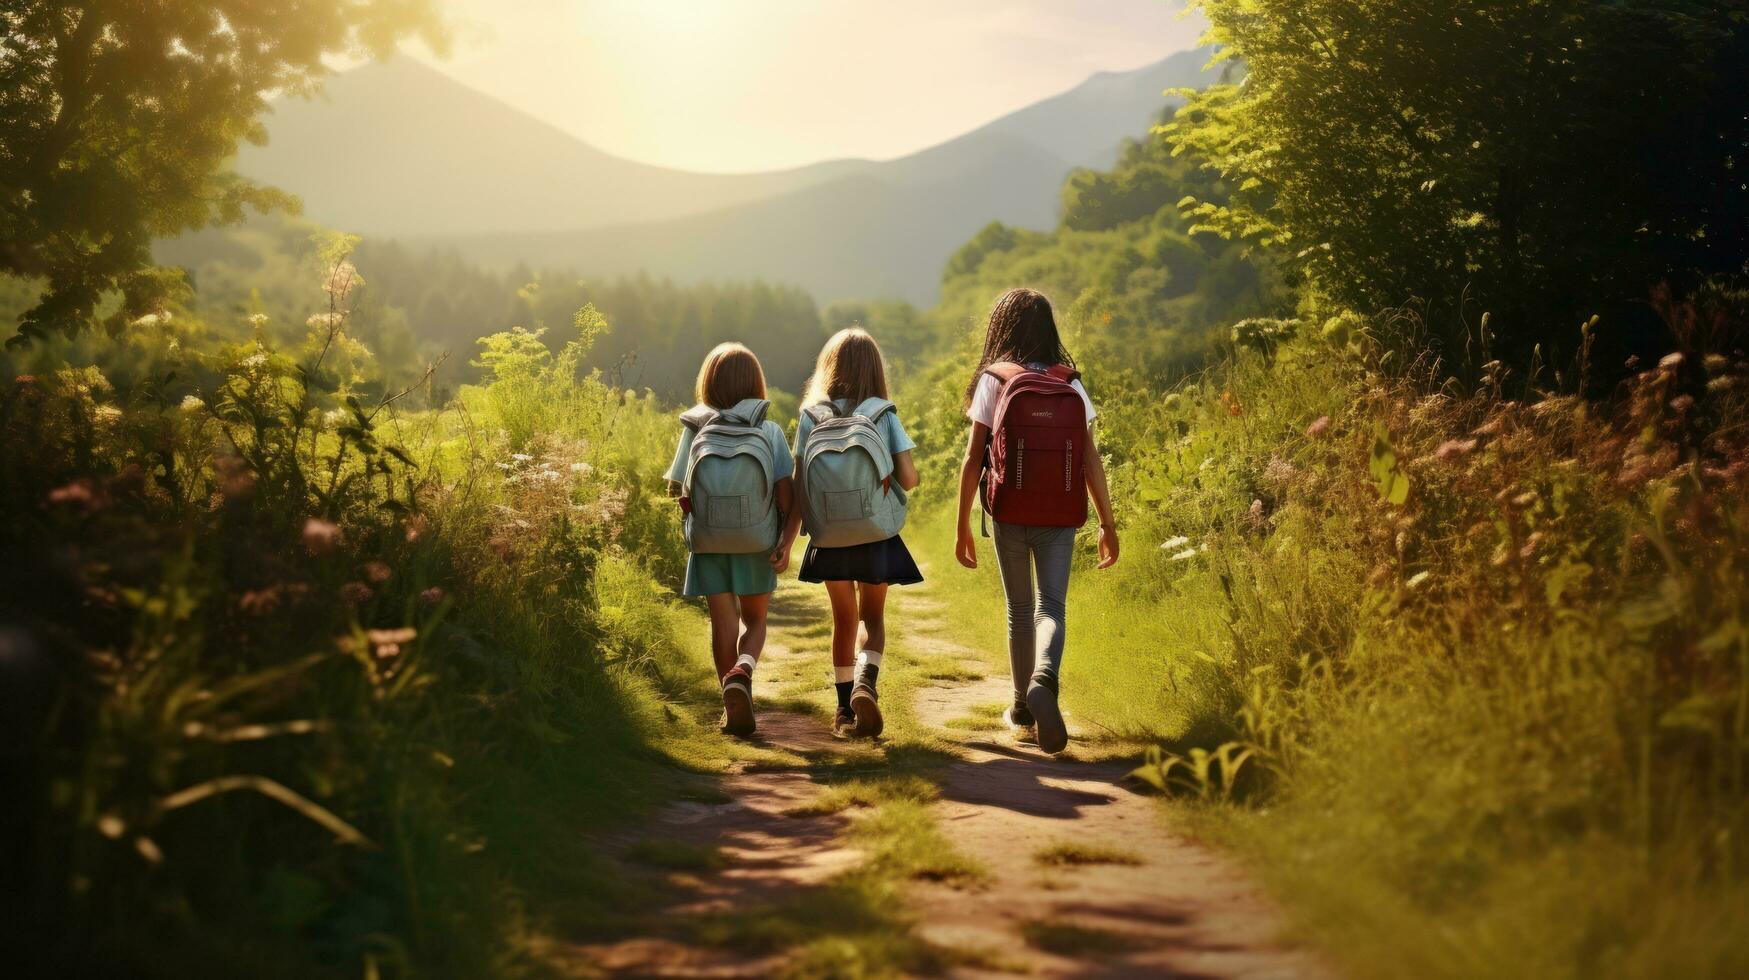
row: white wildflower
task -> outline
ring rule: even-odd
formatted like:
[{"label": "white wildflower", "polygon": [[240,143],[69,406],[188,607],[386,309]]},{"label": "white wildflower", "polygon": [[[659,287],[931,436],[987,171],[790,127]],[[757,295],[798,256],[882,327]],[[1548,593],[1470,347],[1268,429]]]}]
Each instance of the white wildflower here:
[{"label": "white wildflower", "polygon": [[1182,548],[1188,544],[1190,540],[1187,536],[1179,535],[1171,538],[1163,542],[1159,547],[1163,550],[1170,550]]},{"label": "white wildflower", "polygon": [[263,326],[268,322],[269,318],[265,313],[254,313],[245,318],[246,322],[251,326],[255,328],[259,328]]},{"label": "white wildflower", "polygon": [[268,361],[268,355],[264,352],[257,352],[244,359],[240,365],[243,369],[252,371],[265,367]]},{"label": "white wildflower", "polygon": [[1421,571],[1410,577],[1405,584],[1407,589],[1417,589],[1431,578],[1431,571]]},{"label": "white wildflower", "polygon": [[1173,555],[1167,560],[1174,561],[1184,561],[1194,558],[1200,551],[1196,548],[1187,548]]},{"label": "white wildflower", "polygon": [[180,410],[187,413],[195,413],[200,411],[205,408],[205,402],[196,395],[190,394],[184,397],[180,404]]}]

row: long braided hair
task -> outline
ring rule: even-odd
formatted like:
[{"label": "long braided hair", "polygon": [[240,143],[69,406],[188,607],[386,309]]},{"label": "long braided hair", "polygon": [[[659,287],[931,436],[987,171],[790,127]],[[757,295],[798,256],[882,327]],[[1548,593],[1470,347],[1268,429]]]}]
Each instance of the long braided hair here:
[{"label": "long braided hair", "polygon": [[1050,302],[1041,292],[1027,288],[1016,288],[1005,293],[996,303],[991,312],[979,364],[969,380],[965,394],[965,405],[969,407],[985,369],[991,364],[1006,361],[1075,367],[1074,360],[1062,343]]}]

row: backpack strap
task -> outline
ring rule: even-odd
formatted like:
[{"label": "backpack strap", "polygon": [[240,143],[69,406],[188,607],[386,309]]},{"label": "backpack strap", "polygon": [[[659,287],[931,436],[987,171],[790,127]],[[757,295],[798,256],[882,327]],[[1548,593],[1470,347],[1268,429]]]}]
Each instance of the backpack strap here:
[{"label": "backpack strap", "polygon": [[891,401],[877,396],[866,399],[855,407],[852,414],[858,415],[868,419],[871,423],[877,422],[885,415],[891,412],[896,412],[896,405]]},{"label": "backpack strap", "polygon": [[1059,364],[1052,366],[1047,373],[1053,377],[1065,383],[1070,383],[1080,378],[1080,373],[1067,365]]},{"label": "backpack strap", "polygon": [[707,405],[698,405],[680,415],[680,420],[684,427],[696,434],[703,426],[708,424],[716,418],[719,414],[717,410]]},{"label": "backpack strap", "polygon": [[758,427],[764,420],[769,407],[769,401],[764,399],[748,398],[739,402],[734,406],[719,413],[720,417],[751,427]]},{"label": "backpack strap", "polygon": [[984,372],[995,377],[1002,384],[1006,384],[1028,370],[1025,366],[1015,362],[1001,361],[986,365]]},{"label": "backpack strap", "polygon": [[812,421],[816,426],[830,419],[839,417],[843,414],[835,403],[827,401],[809,407],[803,411]]}]

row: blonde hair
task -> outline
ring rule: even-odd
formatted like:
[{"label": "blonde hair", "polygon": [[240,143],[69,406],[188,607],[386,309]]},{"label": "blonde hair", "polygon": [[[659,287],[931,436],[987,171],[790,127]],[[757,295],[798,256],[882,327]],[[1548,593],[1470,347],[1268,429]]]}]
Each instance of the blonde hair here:
[{"label": "blonde hair", "polygon": [[761,364],[755,355],[744,345],[734,342],[725,342],[714,348],[703,361],[695,385],[695,395],[698,403],[718,409],[727,409],[747,398],[767,399],[767,387]]},{"label": "blonde hair", "polygon": [[879,347],[873,337],[860,327],[852,326],[839,331],[828,340],[819,354],[815,370],[809,381],[803,405],[808,406],[845,398],[854,405],[870,397],[888,398],[888,391],[883,358]]}]

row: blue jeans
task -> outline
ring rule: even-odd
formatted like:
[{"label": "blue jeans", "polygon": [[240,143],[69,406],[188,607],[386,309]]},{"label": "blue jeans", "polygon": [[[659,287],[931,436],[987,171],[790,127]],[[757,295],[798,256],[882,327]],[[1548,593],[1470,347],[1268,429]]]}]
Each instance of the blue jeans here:
[{"label": "blue jeans", "polygon": [[[1065,640],[1065,608],[1076,528],[1032,526],[994,522],[994,546],[1006,599],[1010,663],[1015,692],[1023,696],[1033,676],[1048,675],[1054,680],[1059,672]],[[1036,569],[1036,600],[1034,574]]]}]

